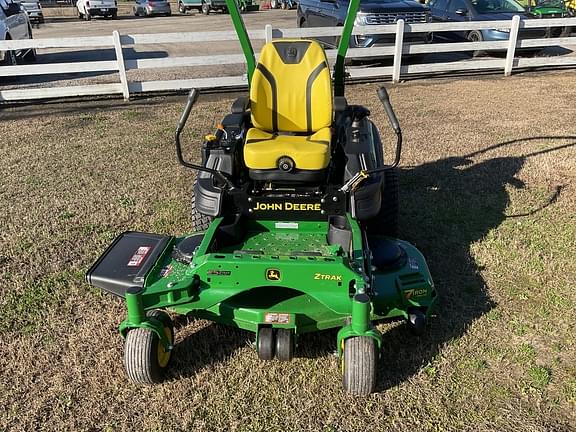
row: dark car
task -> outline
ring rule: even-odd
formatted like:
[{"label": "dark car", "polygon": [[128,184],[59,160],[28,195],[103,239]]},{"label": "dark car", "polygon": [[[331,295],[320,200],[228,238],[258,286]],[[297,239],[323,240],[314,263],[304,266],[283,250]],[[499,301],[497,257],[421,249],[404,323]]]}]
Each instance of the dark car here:
[{"label": "dark car", "polygon": [[171,16],[171,7],[167,0],[136,0],[135,4],[133,7],[133,12],[135,16],[145,16],[160,15]]},{"label": "dark car", "polygon": [[[431,21],[431,14],[428,7],[415,1],[409,0],[361,0],[355,24],[357,26],[366,26],[365,34],[352,36],[350,44],[351,47],[367,47],[389,45],[394,42],[394,34],[370,34],[369,27],[373,25],[394,24],[397,20],[402,19],[407,23],[425,23]],[[349,0],[300,0],[297,11],[297,20],[298,27],[334,27],[343,25],[345,20],[349,4]],[[421,42],[427,41],[430,37],[428,33],[408,33],[403,37],[406,42],[416,41]],[[323,37],[318,39],[330,47],[336,47],[338,37]]]},{"label": "dark car", "polygon": [[[432,12],[433,21],[438,22],[490,21],[510,20],[517,14],[523,19],[534,18],[527,13],[523,6],[514,0],[430,0],[429,5]],[[455,32],[435,32],[434,37],[456,40],[479,41],[500,41],[509,39],[510,28],[497,28]],[[530,28],[528,29],[519,29],[518,39],[542,38],[546,37],[546,29]]]}]

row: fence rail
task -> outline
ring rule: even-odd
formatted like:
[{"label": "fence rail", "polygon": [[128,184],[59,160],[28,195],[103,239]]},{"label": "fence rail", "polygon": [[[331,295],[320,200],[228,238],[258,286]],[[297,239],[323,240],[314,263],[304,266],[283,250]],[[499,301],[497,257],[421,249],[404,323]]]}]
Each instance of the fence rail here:
[{"label": "fence rail", "polygon": [[[363,48],[350,48],[347,57],[356,58],[393,56],[392,66],[349,69],[348,80],[390,77],[395,82],[408,75],[455,71],[502,70],[507,77],[515,68],[576,66],[576,56],[566,57],[551,57],[519,58],[515,56],[517,49],[539,48],[549,46],[576,45],[576,37],[528,39],[517,39],[521,28],[576,27],[576,18],[565,18],[522,20],[516,15],[512,20],[480,22],[408,24],[402,20],[390,25],[358,26],[354,28],[353,35],[393,34],[394,44],[390,46]],[[124,59],[124,48],[137,45],[232,41],[238,40],[234,31],[221,31],[151,34],[120,34],[115,30],[111,36],[0,41],[0,51],[54,48],[113,48],[116,60],[6,66],[0,67],[0,78],[34,75],[45,75],[65,73],[86,73],[113,72],[119,74],[119,83],[72,86],[54,86],[35,88],[21,88],[0,90],[0,101],[14,101],[96,95],[121,95],[128,100],[131,94],[164,91],[177,91],[192,88],[228,88],[243,87],[247,85],[246,76],[231,76],[160,81],[129,81],[127,71],[137,70],[218,65],[244,64],[245,60],[242,54],[158,58],[154,59]],[[448,43],[416,44],[404,43],[404,35],[408,33],[436,33],[448,31],[464,31],[490,29],[510,29],[510,40]],[[499,50],[507,52],[505,58],[481,59],[438,63],[416,64],[403,64],[404,56],[416,54],[462,52],[462,51]],[[252,40],[268,40],[284,37],[328,37],[341,35],[341,27],[275,29],[268,25],[264,29],[248,31]],[[327,49],[328,60],[333,62],[336,56],[336,49]]]}]

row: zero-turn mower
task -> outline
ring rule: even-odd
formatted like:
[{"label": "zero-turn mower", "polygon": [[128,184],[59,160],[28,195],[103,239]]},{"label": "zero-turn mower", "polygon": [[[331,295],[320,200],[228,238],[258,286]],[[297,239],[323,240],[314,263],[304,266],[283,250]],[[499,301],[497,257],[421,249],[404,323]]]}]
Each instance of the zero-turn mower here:
[{"label": "zero-turn mower", "polygon": [[181,164],[198,171],[194,187],[192,219],[195,232],[184,237],[136,232],[121,233],[87,273],[87,282],[126,299],[127,317],[120,325],[120,332],[125,338],[125,368],[130,379],[141,384],[160,382],[171,358],[174,341],[172,318],[165,311],[205,319],[255,332],[256,350],[261,360],[292,360],[299,334],[339,327],[336,343],[346,392],[363,395],[374,391],[379,351],[384,339],[373,323],[381,319],[403,318],[416,335],[422,333],[437,295],[424,257],[411,243],[397,239],[398,209],[398,167],[403,135],[384,87],[377,92],[397,139],[393,162],[385,165],[383,148],[377,127],[369,119],[370,110],[358,105],[349,105],[344,97],[344,60],[359,0],[351,0],[332,79],[324,48],[315,40],[277,39],[264,44],[257,63],[235,0],[226,0],[247,61],[250,96],[237,99],[213,135],[207,135],[202,147],[202,162],[199,166],[184,160],[179,139],[199,92],[192,89],[176,130],[176,153]]}]

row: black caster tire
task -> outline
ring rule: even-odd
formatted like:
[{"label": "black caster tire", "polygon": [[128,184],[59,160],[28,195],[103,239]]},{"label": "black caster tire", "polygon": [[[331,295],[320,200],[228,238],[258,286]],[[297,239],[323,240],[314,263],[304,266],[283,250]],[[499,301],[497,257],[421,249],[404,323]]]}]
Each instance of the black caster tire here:
[{"label": "black caster tire", "polygon": [[345,340],[342,361],[343,383],[344,390],[348,393],[353,395],[364,396],[368,395],[374,391],[376,382],[377,358],[377,353],[375,341],[371,337],[364,336],[360,337],[353,337]]},{"label": "black caster tire", "polygon": [[408,315],[408,323],[411,333],[416,336],[420,336],[423,335],[426,329],[426,322],[427,324],[426,315],[420,310],[416,309],[410,311]]},{"label": "black caster tire", "polygon": [[258,357],[262,360],[271,360],[274,358],[275,340],[274,330],[270,327],[262,327],[259,331],[258,336],[258,340],[257,347]]},{"label": "black caster tire", "polygon": [[[162,382],[166,370],[169,364],[171,357],[171,351],[166,351],[160,343],[159,337],[151,330],[143,328],[136,328],[129,331],[126,337],[125,343],[124,364],[129,379],[134,382],[140,384],[153,384]],[[169,316],[163,312],[158,310],[154,310],[147,313],[147,316],[158,319],[163,325],[165,333],[172,345],[174,337],[173,323]]]},{"label": "black caster tire", "polygon": [[281,361],[291,361],[294,356],[294,332],[288,329],[278,329],[276,333],[276,358]]},{"label": "black caster tire", "polygon": [[212,216],[208,216],[200,213],[196,208],[195,201],[195,196],[194,191],[196,188],[197,179],[194,180],[191,204],[192,227],[195,232],[202,232],[207,230],[214,219]]}]

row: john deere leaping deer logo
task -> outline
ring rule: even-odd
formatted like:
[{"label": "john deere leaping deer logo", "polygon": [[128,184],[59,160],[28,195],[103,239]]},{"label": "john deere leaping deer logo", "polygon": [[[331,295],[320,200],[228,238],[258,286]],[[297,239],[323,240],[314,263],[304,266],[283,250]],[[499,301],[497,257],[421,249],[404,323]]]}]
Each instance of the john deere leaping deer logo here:
[{"label": "john deere leaping deer logo", "polygon": [[281,279],[281,274],[279,270],[275,269],[267,269],[266,272],[266,279],[272,281],[280,281]]}]

